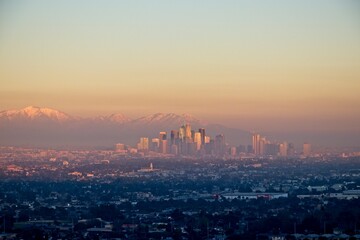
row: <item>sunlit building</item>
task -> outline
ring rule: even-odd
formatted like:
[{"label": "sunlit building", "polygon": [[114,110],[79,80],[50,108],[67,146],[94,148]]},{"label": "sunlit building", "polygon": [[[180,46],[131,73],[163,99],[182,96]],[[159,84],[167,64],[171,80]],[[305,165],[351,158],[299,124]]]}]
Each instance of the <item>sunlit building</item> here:
[{"label": "sunlit building", "polygon": [[186,124],[185,127],[185,138],[187,142],[192,142],[191,130],[191,126],[190,124]]},{"label": "sunlit building", "polygon": [[279,152],[280,156],[285,157],[287,156],[288,146],[287,142],[284,142],[280,144],[279,147]]},{"label": "sunlit building", "polygon": [[185,137],[186,133],[185,135],[186,129],[185,131],[185,126],[181,126],[179,130],[179,137],[180,141],[185,141]]},{"label": "sunlit building", "polygon": [[149,139],[145,137],[141,137],[143,138],[140,138],[140,141],[138,145],[138,150],[142,150],[145,151],[149,150]]},{"label": "sunlit building", "polygon": [[115,145],[115,151],[120,152],[125,151],[125,144],[119,143]]},{"label": "sunlit building", "polygon": [[196,144],[196,150],[200,150],[202,145],[201,134],[200,132],[196,132],[194,135],[194,141]]},{"label": "sunlit building", "polygon": [[311,153],[311,144],[307,143],[304,143],[303,146],[303,155],[305,156],[309,156]]},{"label": "sunlit building", "polygon": [[260,134],[253,134],[252,141],[253,152],[255,155],[259,155],[260,153]]}]

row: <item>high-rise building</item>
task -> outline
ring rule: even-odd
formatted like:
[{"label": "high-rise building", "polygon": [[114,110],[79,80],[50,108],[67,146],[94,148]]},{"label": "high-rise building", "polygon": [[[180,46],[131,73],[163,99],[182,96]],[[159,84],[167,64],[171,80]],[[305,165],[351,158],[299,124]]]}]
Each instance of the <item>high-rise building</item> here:
[{"label": "high-rise building", "polygon": [[186,124],[185,127],[185,138],[187,142],[192,142],[191,130],[191,126],[190,124]]},{"label": "high-rise building", "polygon": [[165,131],[159,133],[159,152],[162,153],[166,154],[167,152],[167,132],[163,132]]},{"label": "high-rise building", "polygon": [[185,126],[181,126],[179,130],[179,137],[180,141],[185,141],[186,136],[185,131],[186,133]]},{"label": "high-rise building", "polygon": [[160,142],[159,138],[154,138],[151,140],[151,144],[150,149],[151,151],[158,152],[159,150],[160,144]]},{"label": "high-rise building", "polygon": [[311,152],[311,144],[309,143],[304,143],[303,146],[303,155],[306,156],[310,156]]},{"label": "high-rise building", "polygon": [[265,155],[266,153],[266,144],[268,143],[265,138],[266,137],[262,137],[259,142],[259,155]]},{"label": "high-rise building", "polygon": [[196,132],[194,135],[194,141],[196,144],[196,150],[198,151],[200,150],[202,145],[201,134],[200,132]]},{"label": "high-rise building", "polygon": [[252,138],[252,142],[253,152],[255,155],[259,155],[260,153],[260,134],[253,134]]},{"label": "high-rise building", "polygon": [[170,136],[170,144],[172,145],[176,143],[176,141],[179,137],[179,132],[176,130],[172,130]]},{"label": "high-rise building", "polygon": [[230,155],[232,156],[236,156],[237,152],[237,148],[235,147],[231,147],[230,150]]},{"label": "high-rise building", "polygon": [[142,150],[145,151],[149,150],[149,139],[145,137],[141,137],[140,140],[139,144],[138,145],[138,150]]},{"label": "high-rise building", "polygon": [[200,128],[199,131],[199,132],[201,135],[201,142],[203,146],[205,143],[205,135],[206,137],[205,133],[205,129],[204,128]]},{"label": "high-rise building", "polygon": [[160,152],[164,154],[167,154],[168,152],[168,147],[167,140],[164,140],[160,141]]},{"label": "high-rise building", "polygon": [[288,146],[287,152],[288,156],[294,156],[295,154],[295,147],[293,143],[289,143]]},{"label": "high-rise building", "polygon": [[167,138],[167,132],[163,131],[164,132],[160,132],[159,135],[159,140],[161,141],[162,140],[166,140]]},{"label": "high-rise building", "polygon": [[224,155],[225,153],[226,144],[225,143],[225,138],[223,134],[222,134],[215,136],[215,154],[218,155]]},{"label": "high-rise building", "polygon": [[284,142],[280,144],[279,147],[279,152],[280,156],[284,157],[288,156],[287,155],[288,144],[285,142]]}]

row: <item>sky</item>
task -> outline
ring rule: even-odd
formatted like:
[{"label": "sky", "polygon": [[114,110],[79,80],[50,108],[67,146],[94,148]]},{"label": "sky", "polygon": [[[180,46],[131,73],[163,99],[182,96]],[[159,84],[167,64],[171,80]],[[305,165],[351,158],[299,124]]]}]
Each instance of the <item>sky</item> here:
[{"label": "sky", "polygon": [[21,108],[31,105],[54,108],[74,115],[85,116],[103,115],[120,112],[132,118],[158,112],[189,113],[204,120],[242,129],[272,133],[300,133],[309,132],[338,134],[345,138],[349,134],[360,141],[360,2],[353,0],[251,1],[231,0],[219,1],[209,0],[149,1],[145,0],[123,1],[94,1],[0,0],[0,110]]}]

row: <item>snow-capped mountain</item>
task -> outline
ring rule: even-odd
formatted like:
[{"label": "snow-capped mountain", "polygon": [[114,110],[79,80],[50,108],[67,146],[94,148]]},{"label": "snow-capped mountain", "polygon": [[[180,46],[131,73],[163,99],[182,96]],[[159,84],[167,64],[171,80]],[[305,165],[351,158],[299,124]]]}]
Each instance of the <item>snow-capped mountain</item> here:
[{"label": "snow-capped mountain", "polygon": [[121,113],[115,113],[117,114],[113,114],[105,116],[97,116],[93,118],[85,118],[84,117],[83,122],[102,123],[117,124],[123,125],[132,121],[132,119]]},{"label": "snow-capped mountain", "polygon": [[49,120],[59,122],[65,122],[74,119],[74,118],[67,114],[60,111],[49,108],[42,108],[33,106],[29,106],[19,110],[12,110],[4,111],[0,112],[0,119],[3,120],[13,121],[20,120]]},{"label": "snow-capped mountain", "polygon": [[178,115],[174,113],[156,113],[143,117],[139,118],[133,121],[132,123],[138,125],[142,125],[146,126],[155,124],[158,125],[162,125],[166,126],[173,125],[180,126],[187,123],[191,124],[200,125],[206,125],[206,123],[201,121],[193,116],[189,114],[186,114]]},{"label": "snow-capped mountain", "polygon": [[112,122],[116,123],[120,123],[122,124],[127,123],[132,121],[132,119],[121,113],[117,113],[115,114],[111,114],[111,115],[106,117],[106,119],[107,119]]}]

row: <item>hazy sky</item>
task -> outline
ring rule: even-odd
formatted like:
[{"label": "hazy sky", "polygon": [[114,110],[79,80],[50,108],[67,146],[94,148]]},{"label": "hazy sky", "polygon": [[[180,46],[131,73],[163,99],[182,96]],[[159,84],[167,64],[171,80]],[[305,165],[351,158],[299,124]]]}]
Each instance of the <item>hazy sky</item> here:
[{"label": "hazy sky", "polygon": [[214,1],[210,0],[198,1],[146,1],[65,1],[10,1],[0,1],[0,110],[20,108],[30,105],[55,108],[71,114],[87,116],[120,112],[132,117],[158,112],[190,113],[201,119],[249,130],[272,131],[312,131],[342,133],[352,132],[360,136],[360,1],[332,0],[270,1]]}]

